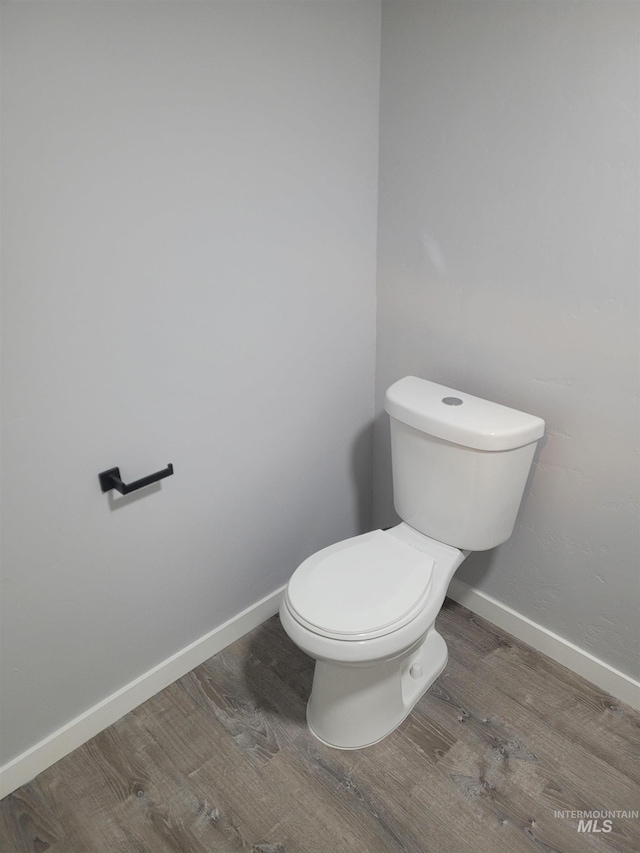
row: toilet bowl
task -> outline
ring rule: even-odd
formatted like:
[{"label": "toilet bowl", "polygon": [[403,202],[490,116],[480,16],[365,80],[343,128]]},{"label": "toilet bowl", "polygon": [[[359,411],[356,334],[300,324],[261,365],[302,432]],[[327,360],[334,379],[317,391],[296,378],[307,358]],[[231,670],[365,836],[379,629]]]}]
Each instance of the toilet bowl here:
[{"label": "toilet bowl", "polygon": [[355,749],[374,744],[395,729],[441,672],[447,661],[446,645],[433,626],[451,578],[467,553],[421,535],[403,522],[389,531],[379,530],[345,540],[312,555],[297,570],[288,587],[280,607],[280,619],[291,640],[316,661],[313,687],[307,708],[307,723],[312,733],[325,744],[342,749]]},{"label": "toilet bowl", "polygon": [[446,644],[435,628],[435,620],[456,569],[471,551],[492,549],[508,539],[512,533],[537,444],[544,433],[543,419],[415,377],[406,377],[393,384],[386,393],[385,408],[390,417],[394,504],[402,522],[389,530],[376,530],[332,545],[307,558],[293,573],[281,602],[280,617],[284,629],[298,647],[316,660],[313,685],[307,708],[307,722],[312,733],[325,744],[342,749],[356,749],[373,744],[395,730],[447,664]]}]

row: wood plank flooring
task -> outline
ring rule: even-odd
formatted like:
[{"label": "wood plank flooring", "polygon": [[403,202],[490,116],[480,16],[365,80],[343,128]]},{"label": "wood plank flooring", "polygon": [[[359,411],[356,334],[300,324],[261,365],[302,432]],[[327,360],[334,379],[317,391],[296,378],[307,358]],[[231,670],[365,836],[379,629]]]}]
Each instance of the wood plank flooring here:
[{"label": "wood plank flooring", "polygon": [[221,853],[240,850],[261,853],[536,853],[640,852],[640,818],[622,816],[581,825],[577,816],[557,816],[555,812],[640,810],[640,715],[560,666],[448,599],[437,621],[451,653],[447,668],[399,729],[375,747],[347,752],[326,748],[311,736],[304,723],[314,664],[289,641],[276,616],[160,693],[0,803],[0,850],[5,853]]}]

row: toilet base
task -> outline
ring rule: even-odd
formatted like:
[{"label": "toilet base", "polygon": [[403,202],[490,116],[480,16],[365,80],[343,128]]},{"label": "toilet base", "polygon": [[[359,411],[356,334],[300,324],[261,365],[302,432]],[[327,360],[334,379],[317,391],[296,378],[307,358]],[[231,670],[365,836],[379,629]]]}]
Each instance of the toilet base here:
[{"label": "toilet base", "polygon": [[448,658],[447,645],[433,625],[424,638],[400,656],[393,659],[364,664],[354,664],[320,660],[316,662],[312,691],[307,708],[307,720],[309,728],[316,738],[330,747],[346,750],[363,748],[379,741],[396,729],[412,710],[416,703],[444,669]]}]

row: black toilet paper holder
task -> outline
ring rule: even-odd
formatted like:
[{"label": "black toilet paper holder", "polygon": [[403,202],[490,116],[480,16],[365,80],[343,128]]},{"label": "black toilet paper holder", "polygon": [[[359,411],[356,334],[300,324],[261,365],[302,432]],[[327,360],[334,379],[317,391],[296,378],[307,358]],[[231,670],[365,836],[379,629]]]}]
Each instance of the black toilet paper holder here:
[{"label": "black toilet paper holder", "polygon": [[127,484],[122,481],[119,468],[115,467],[100,473],[99,476],[100,485],[103,493],[115,489],[121,494],[125,495],[149,485],[174,474],[173,465],[170,463],[167,468],[154,473]]}]

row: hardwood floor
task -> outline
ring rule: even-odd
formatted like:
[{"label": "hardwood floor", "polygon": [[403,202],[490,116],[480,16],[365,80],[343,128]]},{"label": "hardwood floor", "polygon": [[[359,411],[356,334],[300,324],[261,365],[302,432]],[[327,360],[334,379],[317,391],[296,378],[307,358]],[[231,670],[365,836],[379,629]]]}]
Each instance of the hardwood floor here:
[{"label": "hardwood floor", "polygon": [[0,849],[3,853],[135,853],[255,851],[262,853],[473,853],[640,851],[640,821],[637,817],[589,818],[555,813],[640,810],[640,715],[561,667],[448,599],[437,621],[451,653],[447,668],[399,729],[375,747],[347,752],[326,748],[310,735],[304,722],[314,663],[289,642],[276,616],[160,693],[1,802]]}]

